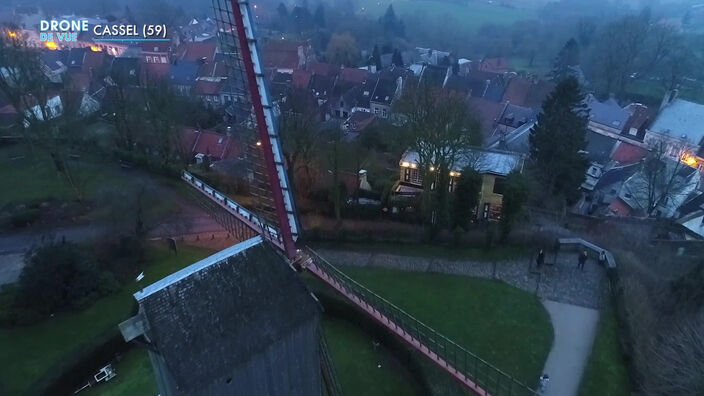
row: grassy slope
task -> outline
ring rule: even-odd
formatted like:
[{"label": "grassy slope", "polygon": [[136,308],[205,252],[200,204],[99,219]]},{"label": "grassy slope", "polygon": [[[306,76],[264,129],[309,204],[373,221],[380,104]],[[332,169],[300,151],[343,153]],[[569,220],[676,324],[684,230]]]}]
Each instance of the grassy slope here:
[{"label": "grassy slope", "polygon": [[152,396],[158,393],[157,385],[153,375],[151,364],[147,353],[144,348],[136,346],[126,353],[122,358],[115,366],[117,376],[107,383],[100,384],[81,393],[80,396],[125,396],[129,395],[140,396]]},{"label": "grassy slope", "polygon": [[[0,389],[4,389],[9,395],[22,394],[35,382],[51,370],[59,368],[66,359],[74,354],[87,349],[100,338],[117,331],[117,324],[129,316],[135,304],[132,295],[137,289],[137,284],[129,284],[121,291],[96,301],[92,306],[80,312],[59,314],[37,325],[0,330]],[[208,255],[207,250],[182,246],[177,257],[162,248],[155,248],[151,263],[145,270],[143,285],[147,285]]]},{"label": "grassy slope", "polygon": [[346,395],[390,396],[397,395],[416,395],[417,391],[411,386],[409,381],[404,377],[405,372],[398,362],[388,352],[381,350],[375,350],[371,339],[359,329],[348,322],[327,318],[324,322],[324,329],[341,386]]},{"label": "grassy slope", "polygon": [[597,335],[580,388],[580,396],[600,395],[607,396],[628,396],[630,393],[628,381],[628,374],[621,353],[618,336],[618,329],[613,310],[609,308],[602,313]]},{"label": "grassy slope", "polygon": [[502,283],[479,279],[428,273],[414,273],[380,269],[356,268],[344,268],[346,273],[424,322],[521,381],[532,384],[540,374],[552,343],[553,333],[549,316],[536,297]]}]

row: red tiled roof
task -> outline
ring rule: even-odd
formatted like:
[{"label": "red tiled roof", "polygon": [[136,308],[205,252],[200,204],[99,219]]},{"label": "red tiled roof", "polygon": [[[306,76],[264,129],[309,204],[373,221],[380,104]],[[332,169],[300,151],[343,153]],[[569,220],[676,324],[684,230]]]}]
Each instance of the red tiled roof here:
[{"label": "red tiled roof", "polygon": [[263,52],[263,61],[267,68],[282,69],[290,69],[294,70],[298,68],[299,64],[299,60],[298,53],[293,51],[274,51],[265,49]]},{"label": "red tiled roof", "polygon": [[339,66],[334,65],[326,63],[315,62],[308,65],[307,70],[314,75],[320,75],[324,76],[331,77],[335,76],[339,70]]},{"label": "red tiled roof", "polygon": [[296,89],[306,89],[310,86],[311,75],[308,71],[297,69],[299,70],[294,70],[292,77],[292,87]]},{"label": "red tiled roof", "polygon": [[209,62],[202,65],[197,76],[202,77],[228,77],[228,72],[227,67],[224,62]]},{"label": "red tiled roof", "polygon": [[343,68],[340,72],[339,79],[343,81],[358,84],[360,84],[365,81],[369,74],[367,70],[358,69],[354,68]]},{"label": "red tiled roof", "polygon": [[204,58],[211,63],[214,60],[216,51],[216,42],[184,42],[179,48],[177,52],[177,58],[181,60],[196,62]]},{"label": "red tiled roof", "polygon": [[479,120],[481,125],[481,132],[484,139],[486,139],[491,136],[495,127],[495,122],[503,111],[505,106],[505,103],[498,103],[481,98],[471,97],[468,100],[469,110],[469,114]]},{"label": "red tiled roof", "polygon": [[0,108],[0,114],[17,114],[17,110],[15,108],[12,104],[8,104]]},{"label": "red tiled roof", "polygon": [[194,83],[192,90],[192,93],[196,95],[215,95],[219,94],[223,83],[222,81],[213,81],[199,80]]},{"label": "red tiled roof", "polygon": [[503,100],[516,105],[533,108],[540,107],[547,96],[553,91],[555,84],[550,82],[541,81],[535,82],[529,79],[521,77],[517,77],[510,80],[504,94]]},{"label": "red tiled roof", "polygon": [[157,53],[168,53],[170,49],[170,42],[142,42],[141,45],[142,52]]},{"label": "red tiled roof", "polygon": [[209,156],[216,160],[237,158],[242,151],[241,145],[239,141],[233,137],[217,133],[217,132],[207,130],[199,131],[192,128],[183,128],[184,145],[190,143],[190,152],[194,155],[201,154]]},{"label": "red tiled roof", "polygon": [[611,156],[611,159],[617,162],[626,164],[630,163],[634,163],[639,161],[647,155],[647,150],[643,148],[623,142],[621,142]]},{"label": "red tiled roof", "polygon": [[609,211],[614,215],[620,217],[626,217],[630,215],[631,210],[629,206],[619,198],[617,198],[612,201],[608,207]]},{"label": "red tiled roof", "polygon": [[506,59],[502,57],[495,58],[487,58],[481,61],[479,65],[479,70],[483,71],[492,72],[504,72],[510,70],[510,65]]},{"label": "red tiled roof", "polygon": [[147,81],[152,80],[164,79],[168,79],[170,75],[171,64],[167,63],[144,63],[141,70],[143,74]]},{"label": "red tiled roof", "polygon": [[89,73],[85,72],[75,72],[71,74],[70,81],[73,89],[77,91],[83,92],[87,92],[90,88],[91,82],[91,77]]}]

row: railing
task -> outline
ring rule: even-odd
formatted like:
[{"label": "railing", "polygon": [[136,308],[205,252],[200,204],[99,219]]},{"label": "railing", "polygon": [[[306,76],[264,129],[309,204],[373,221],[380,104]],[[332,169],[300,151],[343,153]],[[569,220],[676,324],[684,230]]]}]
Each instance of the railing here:
[{"label": "railing", "polygon": [[534,396],[538,394],[524,384],[467,350],[349,277],[312,250],[308,249],[309,257],[304,266],[382,324],[400,337],[466,386],[480,396]]},{"label": "railing", "polygon": [[198,190],[206,196],[217,203],[253,230],[258,233],[281,249],[284,249],[283,244],[282,237],[278,229],[264,221],[258,216],[207,184],[193,175],[189,172],[184,170],[182,173],[182,179]]},{"label": "railing", "polygon": [[335,369],[332,357],[330,356],[329,347],[323,330],[321,326],[320,333],[320,347],[321,367],[321,371],[326,388],[328,396],[343,396],[344,394]]}]

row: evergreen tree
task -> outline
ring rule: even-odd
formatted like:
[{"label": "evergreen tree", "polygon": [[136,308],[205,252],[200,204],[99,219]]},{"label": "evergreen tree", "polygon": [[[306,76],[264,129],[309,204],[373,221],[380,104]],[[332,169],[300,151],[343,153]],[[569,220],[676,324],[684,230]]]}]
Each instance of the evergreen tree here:
[{"label": "evergreen tree", "polygon": [[404,64],[402,56],[399,50],[395,49],[393,52],[392,59],[392,64],[398,67],[404,67]]},{"label": "evergreen tree", "polygon": [[379,45],[375,45],[372,52],[372,62],[376,67],[377,71],[380,71],[382,68],[380,52],[378,46]]},{"label": "evergreen tree", "polygon": [[512,171],[507,177],[505,182],[502,205],[500,225],[500,235],[501,241],[506,241],[518,217],[521,213],[529,195],[529,186],[524,176],[519,171]]},{"label": "evergreen tree", "polygon": [[392,4],[390,4],[387,9],[384,15],[380,19],[379,21],[382,26],[385,34],[398,36],[403,37],[405,33],[405,26],[401,20],[396,17]]},{"label": "evergreen tree", "polygon": [[325,16],[323,4],[321,2],[316,8],[313,17],[313,22],[316,26],[320,28],[324,28],[325,26]]},{"label": "evergreen tree", "polygon": [[583,181],[588,162],[582,153],[587,144],[585,136],[588,122],[588,113],[578,81],[573,77],[568,77],[560,82],[544,102],[542,107],[542,111],[537,118],[537,123],[530,132],[530,156],[534,166],[542,178],[548,193],[560,196],[570,201],[575,200],[579,186]]},{"label": "evergreen tree", "polygon": [[567,41],[556,57],[551,74],[553,79],[558,81],[564,78],[574,74],[573,69],[574,67],[579,65],[580,61],[580,54],[579,45],[575,39],[573,38]]},{"label": "evergreen tree", "polygon": [[282,18],[288,18],[288,10],[285,4],[280,2],[277,8],[277,14]]},{"label": "evergreen tree", "polygon": [[470,221],[474,216],[475,211],[478,204],[479,194],[481,190],[482,178],[481,174],[471,167],[463,169],[460,176],[457,181],[457,185],[455,191],[453,217],[453,229],[460,228],[465,231],[469,231],[469,225]]}]

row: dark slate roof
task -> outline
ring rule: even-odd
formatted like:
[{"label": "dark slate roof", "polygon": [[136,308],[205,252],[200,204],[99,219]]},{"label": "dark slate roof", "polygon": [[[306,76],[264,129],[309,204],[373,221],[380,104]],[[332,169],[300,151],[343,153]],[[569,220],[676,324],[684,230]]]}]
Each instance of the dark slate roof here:
[{"label": "dark slate roof", "polygon": [[180,61],[173,64],[170,71],[170,80],[172,84],[179,85],[191,85],[194,83],[197,76],[201,65],[197,62],[185,61]]},{"label": "dark slate roof", "polygon": [[117,81],[124,81],[129,85],[140,85],[140,66],[138,58],[131,58],[117,57],[119,58],[114,58],[111,67],[110,76]]},{"label": "dark slate roof", "polygon": [[623,130],[630,116],[629,112],[620,107],[616,101],[612,98],[608,99],[603,102],[599,102],[592,94],[588,94],[586,99],[586,103],[589,108],[589,119],[596,123],[619,130]]},{"label": "dark slate roof", "polygon": [[516,128],[529,122],[535,121],[537,115],[535,110],[527,107],[515,105],[508,103],[503,112],[499,118],[498,123],[504,125]]},{"label": "dark slate roof", "polygon": [[311,79],[310,88],[313,93],[317,98],[324,99],[328,97],[333,94],[333,88],[334,82],[333,78],[327,76],[321,75],[313,75]]},{"label": "dark slate roof", "polygon": [[696,211],[700,210],[704,210],[704,193],[697,192],[697,194],[691,197],[680,206],[679,210],[680,216],[683,216]]},{"label": "dark slate roof", "polygon": [[[473,87],[472,83],[473,81],[471,78],[463,76],[456,75],[452,74],[445,82],[445,87],[447,90],[465,94],[465,95],[470,93],[474,94],[477,89]],[[478,90],[483,92],[484,87],[480,87]]]},{"label": "dark slate roof", "polygon": [[148,336],[163,358],[176,384],[179,394],[196,394],[210,384],[231,374],[234,368],[248,361],[304,324],[316,319],[318,312],[317,306],[303,283],[283,259],[267,245],[262,243],[261,237],[255,237],[198,262],[165,278],[135,294],[141,310],[149,325]]},{"label": "dark slate roof", "polygon": [[82,68],[87,49],[88,48],[72,48],[69,53],[67,66],[69,67]]},{"label": "dark slate roof", "polygon": [[423,82],[432,86],[442,87],[446,77],[447,73],[447,67],[438,66],[430,65],[425,65],[422,73],[422,77]]},{"label": "dark slate roof", "polygon": [[595,189],[603,188],[611,185],[615,183],[624,181],[633,175],[639,168],[639,163],[631,164],[619,167],[612,168],[603,173],[603,174],[595,186]]},{"label": "dark slate roof", "polygon": [[384,79],[379,79],[373,92],[371,101],[387,105],[390,105],[393,99],[396,88],[395,81]]},{"label": "dark slate roof", "polygon": [[54,51],[46,50],[41,52],[41,59],[44,64],[52,71],[56,71],[60,69],[62,64],[65,66],[69,66],[67,65],[69,54],[69,50],[58,50]]},{"label": "dark slate roof", "polygon": [[587,158],[592,161],[602,164],[605,164],[609,159],[617,140],[588,130],[586,135],[587,145],[586,149],[587,153]]}]

